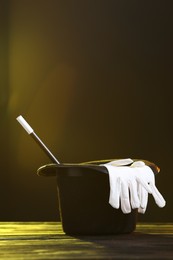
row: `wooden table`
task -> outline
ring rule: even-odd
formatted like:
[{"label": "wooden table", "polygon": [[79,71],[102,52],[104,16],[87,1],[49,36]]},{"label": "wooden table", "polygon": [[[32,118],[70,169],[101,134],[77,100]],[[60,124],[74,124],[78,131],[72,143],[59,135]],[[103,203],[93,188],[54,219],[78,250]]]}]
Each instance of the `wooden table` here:
[{"label": "wooden table", "polygon": [[0,222],[0,259],[11,260],[11,259],[15,260],[50,259],[173,259],[173,223],[144,223],[138,224],[135,233],[125,235],[103,236],[84,236],[78,237],[68,236],[63,233],[61,223],[57,222]]}]

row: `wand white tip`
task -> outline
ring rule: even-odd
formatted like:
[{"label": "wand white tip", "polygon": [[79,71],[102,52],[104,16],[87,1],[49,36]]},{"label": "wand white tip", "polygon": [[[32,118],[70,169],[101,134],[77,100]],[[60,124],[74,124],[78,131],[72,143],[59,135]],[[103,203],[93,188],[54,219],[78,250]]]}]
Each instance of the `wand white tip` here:
[{"label": "wand white tip", "polygon": [[22,126],[26,131],[29,135],[30,134],[34,132],[34,131],[22,116],[21,115],[16,118],[16,119]]}]

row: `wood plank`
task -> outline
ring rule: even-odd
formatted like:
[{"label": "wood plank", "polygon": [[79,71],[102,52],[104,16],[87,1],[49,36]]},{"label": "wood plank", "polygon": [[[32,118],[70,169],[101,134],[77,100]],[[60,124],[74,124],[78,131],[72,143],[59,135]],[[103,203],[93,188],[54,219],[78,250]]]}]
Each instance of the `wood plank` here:
[{"label": "wood plank", "polygon": [[124,235],[104,236],[67,236],[62,230],[61,223],[57,222],[0,222],[0,259],[12,259],[17,260],[24,259],[28,260],[36,259],[118,259],[173,259],[173,223],[143,223],[137,224],[136,231],[131,234]]}]

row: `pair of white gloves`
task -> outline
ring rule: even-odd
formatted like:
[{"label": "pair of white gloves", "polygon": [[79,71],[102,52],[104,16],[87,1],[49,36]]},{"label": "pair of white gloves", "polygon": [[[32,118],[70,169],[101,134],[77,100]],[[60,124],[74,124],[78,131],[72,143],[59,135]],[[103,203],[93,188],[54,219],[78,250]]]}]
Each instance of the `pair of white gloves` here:
[{"label": "pair of white gloves", "polygon": [[[109,173],[110,191],[109,202],[111,206],[117,209],[121,206],[122,212],[126,214],[131,212],[131,208],[134,209],[138,209],[138,213],[145,213],[147,207],[148,199],[148,194],[152,194],[156,203],[160,208],[164,207],[166,203],[163,197],[156,187],[155,184],[155,177],[153,172],[150,167],[146,165],[143,161],[135,161],[134,163],[132,159],[123,159],[121,160],[117,160],[101,165],[106,167]],[[132,164],[129,166],[127,165]]]}]

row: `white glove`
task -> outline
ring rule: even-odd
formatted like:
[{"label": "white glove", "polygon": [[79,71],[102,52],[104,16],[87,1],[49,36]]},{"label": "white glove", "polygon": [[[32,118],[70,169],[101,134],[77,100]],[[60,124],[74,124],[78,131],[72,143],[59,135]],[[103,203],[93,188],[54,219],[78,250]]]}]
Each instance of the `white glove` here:
[{"label": "white glove", "polygon": [[114,166],[116,161],[113,161],[112,166],[110,161],[110,163],[104,165],[108,170],[109,174],[110,188],[110,193],[109,202],[113,207],[119,209],[121,201],[121,208],[124,213],[130,213],[132,209],[138,208],[138,212],[144,213],[146,209],[148,201],[148,193],[152,194],[155,200],[156,204],[160,207],[165,207],[165,201],[160,193],[156,188],[155,183],[154,174],[150,168],[150,167],[146,166],[144,162],[140,161],[134,162],[130,167],[124,166],[118,167]]},{"label": "white glove", "polygon": [[[121,159],[115,160],[105,164],[101,164],[107,168],[109,175],[110,189],[110,193],[109,202],[111,206],[118,209],[120,205],[120,198],[121,200],[121,208],[124,213],[128,213],[131,212],[131,208],[129,200],[129,196],[128,185],[126,179],[131,178],[132,181],[132,175],[128,175],[127,170],[123,175],[122,172],[124,168],[120,167],[117,168],[116,166],[124,166],[133,163],[133,159],[127,158],[129,159]],[[132,202],[134,207],[139,207],[139,200],[137,196],[134,196],[134,201]],[[124,169],[128,169],[127,167]]]},{"label": "white glove", "polygon": [[[166,203],[163,197],[156,187],[155,184],[155,176],[153,172],[150,167],[145,165],[144,162],[138,161],[136,162],[135,162],[130,166],[131,168],[135,167],[135,172],[134,172],[138,186],[138,194],[140,202],[140,207],[138,208],[138,212],[141,213],[145,213],[147,207],[148,199],[148,193],[151,193],[157,205],[162,208],[163,207],[167,204]],[[142,167],[142,163],[144,164]]]}]

